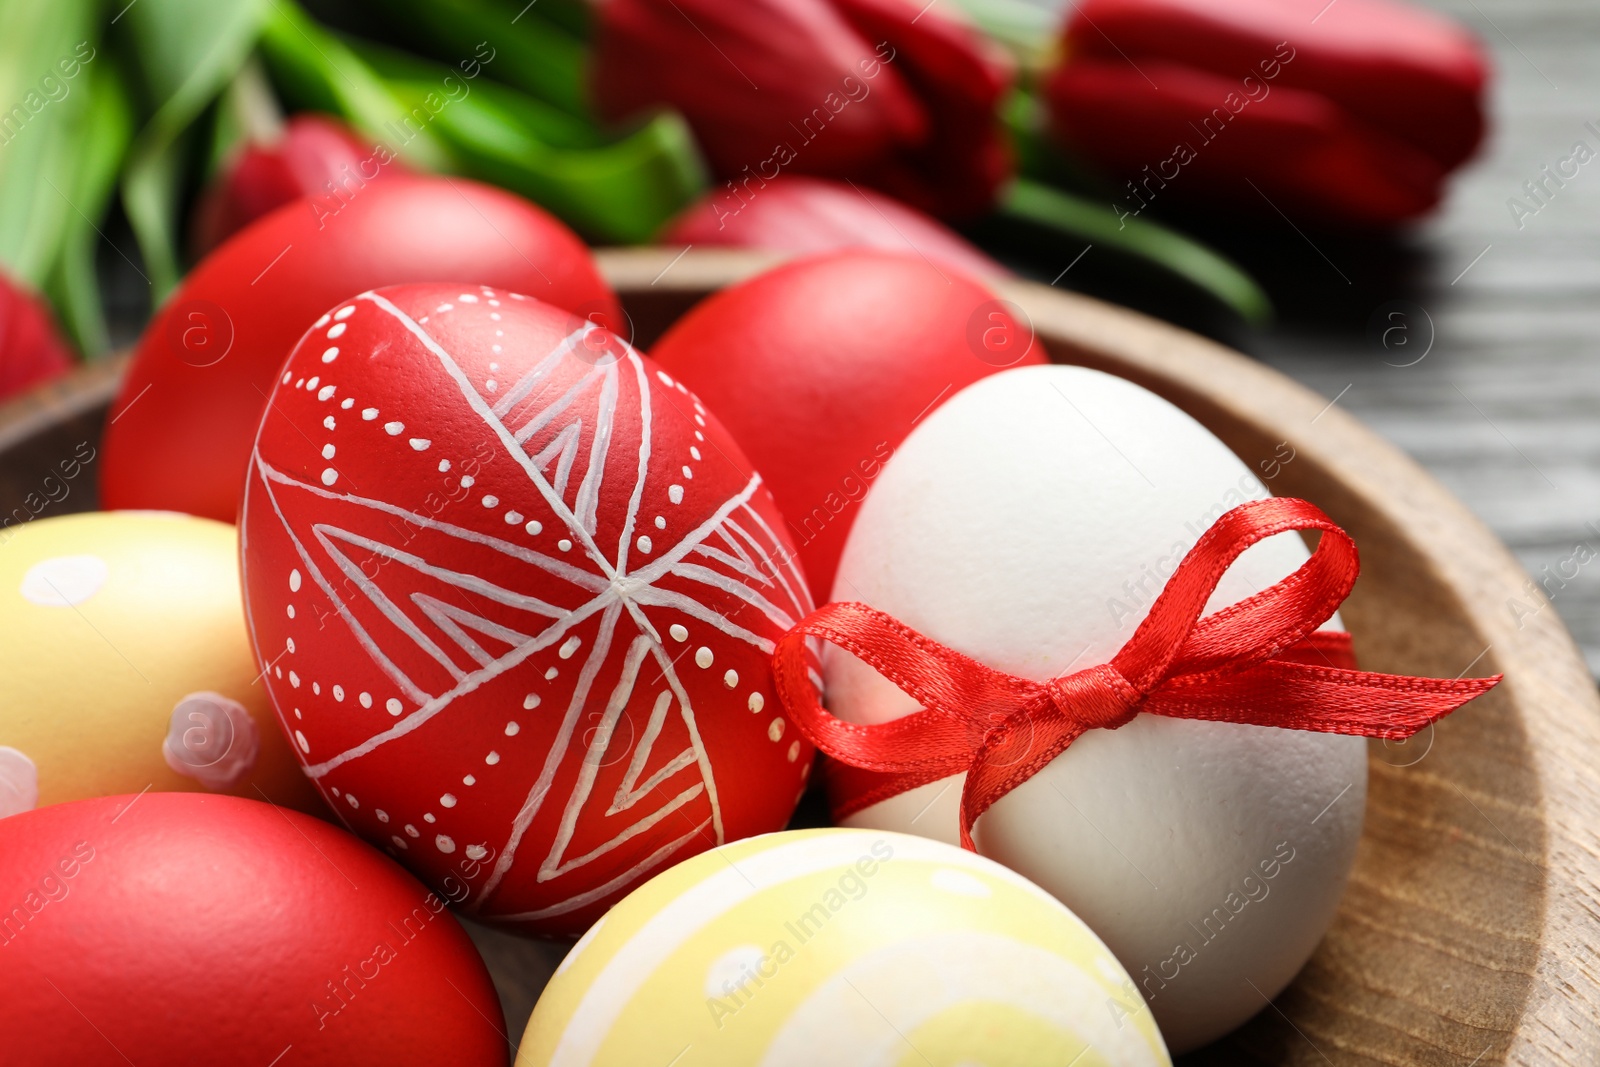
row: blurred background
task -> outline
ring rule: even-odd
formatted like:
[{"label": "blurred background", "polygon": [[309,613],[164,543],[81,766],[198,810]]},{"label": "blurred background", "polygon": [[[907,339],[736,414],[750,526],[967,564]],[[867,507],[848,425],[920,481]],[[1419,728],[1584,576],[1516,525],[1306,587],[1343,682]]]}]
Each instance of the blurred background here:
[{"label": "blurred background", "polygon": [[855,243],[900,247],[977,274],[1009,271],[1134,308],[1221,340],[1301,380],[1415,456],[1508,542],[1542,590],[1506,590],[1511,615],[1555,607],[1600,671],[1600,582],[1587,565],[1600,549],[1599,306],[1600,103],[1593,60],[1600,10],[1588,4],[1464,0],[1419,6],[1352,0],[1089,0],[1073,8],[1041,0],[616,0],[592,5],[581,0],[11,0],[0,7],[0,390],[17,394],[82,362],[116,358],[197,260],[257,216],[300,197],[330,216],[365,183],[398,171],[441,172],[499,184],[539,203],[595,244],[747,245],[799,252]]}]

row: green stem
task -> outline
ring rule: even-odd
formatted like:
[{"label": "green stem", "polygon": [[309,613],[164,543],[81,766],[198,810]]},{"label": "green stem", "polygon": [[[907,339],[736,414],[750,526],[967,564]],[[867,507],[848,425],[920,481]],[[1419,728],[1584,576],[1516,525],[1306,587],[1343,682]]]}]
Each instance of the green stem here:
[{"label": "green stem", "polygon": [[1048,111],[1036,92],[1018,85],[1000,104],[1000,119],[1015,151],[1018,174],[1051,186],[1086,195],[1098,194],[1111,188],[1105,179],[1082,161],[1063,151],[1050,131]]},{"label": "green stem", "polygon": [[1118,213],[1110,207],[1027,179],[1018,179],[1001,195],[1000,214],[1122,253],[1161,268],[1204,291],[1252,323],[1266,322],[1272,315],[1271,302],[1259,285],[1239,266],[1203,244],[1156,223]]},{"label": "green stem", "polygon": [[272,144],[283,134],[285,118],[259,58],[252,54],[221,94],[213,111],[209,133],[210,142],[206,149],[204,173],[206,182],[213,181],[247,144]]}]

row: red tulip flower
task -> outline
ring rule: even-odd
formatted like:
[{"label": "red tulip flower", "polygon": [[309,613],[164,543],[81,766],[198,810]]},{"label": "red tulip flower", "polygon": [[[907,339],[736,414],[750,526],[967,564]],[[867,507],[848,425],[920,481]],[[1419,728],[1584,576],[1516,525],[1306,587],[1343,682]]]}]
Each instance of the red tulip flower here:
[{"label": "red tulip flower", "polygon": [[331,118],[309,112],[290,117],[277,140],[248,143],[197,204],[194,225],[194,246],[202,255],[245,226],[286,203],[304,197],[348,194],[387,170],[404,167],[387,151],[364,143],[355,131]]},{"label": "red tulip flower", "polygon": [[717,175],[752,192],[784,172],[847,178],[876,186],[924,211],[947,217],[979,213],[990,206],[1011,165],[995,116],[997,104],[1010,83],[1011,69],[998,49],[945,9],[922,8],[911,0],[605,0],[598,7],[596,52],[591,76],[596,106],[608,118],[619,119],[653,106],[671,106],[686,116]]},{"label": "red tulip flower", "polygon": [[73,362],[71,350],[58,332],[49,310],[40,300],[0,273],[0,399],[65,374]]},{"label": "red tulip flower", "polygon": [[930,262],[945,265],[976,279],[1006,277],[1011,273],[945,225],[884,194],[844,183],[795,175],[778,177],[747,199],[725,190],[715,190],[685,210],[669,227],[662,239],[666,242],[703,246],[724,246],[774,250],[800,255],[861,248],[921,255]]},{"label": "red tulip flower", "polygon": [[1385,226],[1421,215],[1437,204],[1445,176],[1473,153],[1484,132],[1482,97],[1488,64],[1478,43],[1465,29],[1434,12],[1384,0],[1082,0],[1065,28],[1064,61],[1045,85],[1056,131],[1064,146],[1127,182],[1115,206],[1129,216],[1163,200],[1225,204],[1271,213],[1271,206],[1312,223]]}]

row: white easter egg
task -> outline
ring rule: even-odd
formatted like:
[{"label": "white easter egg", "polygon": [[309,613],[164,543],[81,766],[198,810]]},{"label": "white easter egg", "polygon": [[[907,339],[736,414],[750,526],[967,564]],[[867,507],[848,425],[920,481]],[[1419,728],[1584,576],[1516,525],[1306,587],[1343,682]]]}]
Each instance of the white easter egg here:
[{"label": "white easter egg", "polygon": [[[831,599],[865,601],[931,638],[999,670],[1041,681],[1108,661],[1132,635],[1182,556],[1217,517],[1246,500],[1270,495],[1256,474],[1192,417],[1136,384],[1083,367],[1018,368],[973,384],[931,414],[901,446],[866,497],[842,559]],[[978,849],[1054,893],[1099,934],[1138,983],[1174,1053],[1202,1045],[1241,1024],[1286,986],[1311,954],[1334,915],[1361,834],[1366,784],[1365,742],[1362,738],[1144,715],[1119,729],[1091,731],[1032,778],[998,801],[974,828]],[[843,720],[885,722],[916,710],[915,702],[854,657],[830,645],[823,658],[828,707]],[[957,841],[960,776],[926,785],[856,812],[845,823]],[[1309,555],[1298,534],[1288,531],[1254,545],[1224,574],[1207,611],[1239,601],[1292,573]],[[1287,445],[1271,461],[1293,462]]]}]

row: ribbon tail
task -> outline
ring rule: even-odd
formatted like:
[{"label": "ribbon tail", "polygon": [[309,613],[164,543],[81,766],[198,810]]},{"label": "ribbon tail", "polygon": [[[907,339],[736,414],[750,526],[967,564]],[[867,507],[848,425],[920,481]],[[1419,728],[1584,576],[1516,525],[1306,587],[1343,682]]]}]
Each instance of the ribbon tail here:
[{"label": "ribbon tail", "polygon": [[971,831],[977,820],[1000,799],[1036,774],[1070,747],[1087,729],[1083,724],[1067,719],[1053,708],[1032,719],[1008,721],[990,734],[979,748],[963,783],[959,825],[961,846],[970,851],[976,851]]},{"label": "ribbon tail", "polygon": [[1353,670],[1359,667],[1354,655],[1351,635],[1347,632],[1334,630],[1317,630],[1307,635],[1301,642],[1286,649],[1272,659]]},{"label": "ribbon tail", "polygon": [[1496,686],[1503,676],[1452,680],[1423,678],[1335,668],[1274,659],[1237,673],[1174,679],[1149,696],[1140,710],[1170,717],[1220,721],[1399,740],[1410,736]]}]

